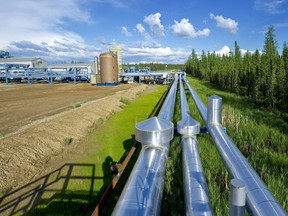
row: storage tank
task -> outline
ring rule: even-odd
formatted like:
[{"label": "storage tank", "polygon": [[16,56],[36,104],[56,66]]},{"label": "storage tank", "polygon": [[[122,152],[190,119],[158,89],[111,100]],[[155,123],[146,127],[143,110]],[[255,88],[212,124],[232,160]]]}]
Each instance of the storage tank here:
[{"label": "storage tank", "polygon": [[104,83],[117,83],[118,81],[118,70],[117,59],[117,55],[111,52],[108,52],[100,54],[100,62],[101,78],[101,82]]}]

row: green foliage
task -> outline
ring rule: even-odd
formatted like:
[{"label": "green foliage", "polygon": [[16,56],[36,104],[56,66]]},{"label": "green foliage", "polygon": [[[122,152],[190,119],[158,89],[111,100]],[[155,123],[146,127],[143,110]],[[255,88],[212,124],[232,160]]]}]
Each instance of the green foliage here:
[{"label": "green foliage", "polygon": [[127,70],[129,70],[128,68],[134,66],[137,68],[143,68],[150,67],[150,70],[153,71],[159,71],[170,70],[168,71],[174,70],[178,71],[179,70],[183,71],[183,65],[181,64],[169,64],[153,63],[139,63],[141,64],[134,65],[126,64],[128,65],[123,64],[123,68],[127,68]]},{"label": "green foliage", "polygon": [[282,55],[280,57],[277,50],[278,46],[275,36],[275,31],[273,26],[270,26],[265,35],[264,49],[261,55],[258,49],[252,54],[247,52],[242,56],[240,51],[240,47],[235,40],[235,53],[230,52],[228,55],[221,56],[216,54],[215,52],[211,53],[202,51],[201,60],[197,58],[194,49],[185,64],[185,71],[195,77],[206,80],[224,90],[254,99],[260,106],[271,109],[275,108],[287,112],[288,108],[288,51],[287,44],[284,43]]},{"label": "green foliage", "polygon": [[70,137],[65,137],[62,142],[63,142],[64,145],[68,145],[71,144],[72,140],[72,138]]},{"label": "green foliage", "polygon": [[169,155],[166,167],[166,171],[165,175],[163,196],[161,210],[161,215],[185,215],[184,200],[183,184],[182,163],[182,149],[180,141],[181,141],[181,136],[177,136],[171,141]]},{"label": "green foliage", "polygon": [[103,124],[104,121],[103,118],[99,117],[101,118],[98,118],[95,122],[91,123],[93,124],[89,126],[90,131],[95,129],[99,127],[99,126]]},{"label": "green foliage", "polygon": [[[183,184],[182,163],[182,155],[181,136],[177,134],[170,143],[169,155],[166,167],[163,196],[161,208],[161,215],[185,215],[184,200]],[[180,119],[180,95],[178,90],[176,99],[176,103],[174,113],[174,118],[173,120],[175,126],[177,123]]]},{"label": "green foliage", "polygon": [[82,105],[80,104],[76,104],[75,103],[74,108],[78,108]]},{"label": "green foliage", "polygon": [[128,99],[126,98],[122,98],[121,97],[120,102],[126,105],[132,102]]}]

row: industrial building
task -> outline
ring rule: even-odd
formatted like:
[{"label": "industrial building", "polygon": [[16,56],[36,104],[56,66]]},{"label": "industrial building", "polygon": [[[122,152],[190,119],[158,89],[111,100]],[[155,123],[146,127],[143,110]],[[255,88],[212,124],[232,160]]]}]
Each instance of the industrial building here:
[{"label": "industrial building", "polygon": [[0,58],[0,64],[20,65],[24,65],[28,68],[47,68],[48,66],[48,62],[41,58],[36,58],[36,57],[34,58]]}]

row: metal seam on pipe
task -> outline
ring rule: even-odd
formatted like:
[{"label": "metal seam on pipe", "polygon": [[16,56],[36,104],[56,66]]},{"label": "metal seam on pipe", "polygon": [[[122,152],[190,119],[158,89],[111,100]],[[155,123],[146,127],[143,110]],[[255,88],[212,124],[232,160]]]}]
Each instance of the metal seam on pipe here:
[{"label": "metal seam on pipe", "polygon": [[209,112],[192,87],[186,82],[187,85],[198,109],[214,142],[219,153],[229,173],[232,178],[237,178],[241,180],[245,183],[247,190],[247,204],[248,208],[254,216],[255,215],[267,216],[274,215],[288,215],[283,208],[279,203],[271,192],[270,192],[265,184],[248,162],[226,133],[224,131],[221,125],[208,124],[207,119],[207,112]]},{"label": "metal seam on pipe", "polygon": [[[200,123],[196,121],[191,117],[188,104],[184,90],[182,79],[180,79],[180,88],[181,110],[181,120],[177,124],[177,131],[181,134],[182,154],[182,164],[184,184],[185,211],[186,215],[213,215],[211,208],[208,191],[205,178],[203,171],[201,162],[198,150],[198,144],[196,135],[200,132]],[[190,118],[190,122],[185,120]]]},{"label": "metal seam on pipe", "polygon": [[[167,136],[166,130],[161,131],[163,125],[168,128],[167,130],[171,130],[172,136],[173,139],[173,135],[174,127],[172,122],[174,111],[178,79],[178,75],[175,75],[174,81],[159,113],[157,118],[151,118],[137,124],[136,127],[136,140],[141,139],[143,147],[126,184],[114,209],[112,215],[159,215],[161,206],[162,196],[164,184],[164,180],[166,165],[168,158],[169,149],[170,145],[170,141],[165,143],[155,143],[156,141],[167,140],[161,138],[162,135]],[[149,123],[150,121],[160,125],[159,130],[149,130]],[[145,123],[148,123],[147,131]],[[173,126],[169,128],[169,122]],[[145,143],[145,141],[149,141],[149,143]],[[149,132],[152,137],[149,137]]]}]

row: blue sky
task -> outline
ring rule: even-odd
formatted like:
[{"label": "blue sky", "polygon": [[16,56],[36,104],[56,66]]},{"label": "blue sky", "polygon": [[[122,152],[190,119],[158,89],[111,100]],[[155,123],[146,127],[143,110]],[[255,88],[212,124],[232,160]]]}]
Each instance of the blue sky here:
[{"label": "blue sky", "polygon": [[288,42],[288,0],[244,0],[238,1],[224,0],[144,0],[10,0],[0,0],[0,17],[1,21],[0,36],[0,49],[9,49],[11,54],[18,57],[41,57],[52,63],[56,62],[76,60],[91,62],[94,56],[107,51],[115,44],[120,44],[123,49],[123,63],[141,62],[184,63],[193,49],[200,54],[202,50],[220,53],[226,53],[234,49],[234,41],[237,41],[241,49],[250,51],[263,50],[265,34],[269,25],[274,25],[280,53],[284,42]]}]

